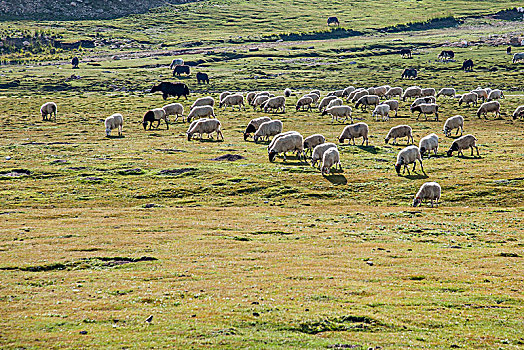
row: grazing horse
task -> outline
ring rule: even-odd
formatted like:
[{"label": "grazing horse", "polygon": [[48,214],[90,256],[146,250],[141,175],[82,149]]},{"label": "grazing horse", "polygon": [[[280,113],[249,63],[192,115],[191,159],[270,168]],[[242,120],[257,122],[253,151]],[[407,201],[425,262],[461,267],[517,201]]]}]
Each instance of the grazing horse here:
[{"label": "grazing horse", "polygon": [[412,58],[412,53],[411,49],[401,49],[400,52],[401,57],[404,58]]},{"label": "grazing horse", "polygon": [[470,59],[468,59],[463,62],[462,68],[465,72],[468,71],[473,71],[473,61]]},{"label": "grazing horse", "polygon": [[339,21],[337,17],[332,16],[327,19],[327,24],[329,27],[332,23],[333,24],[337,26],[339,26]]}]

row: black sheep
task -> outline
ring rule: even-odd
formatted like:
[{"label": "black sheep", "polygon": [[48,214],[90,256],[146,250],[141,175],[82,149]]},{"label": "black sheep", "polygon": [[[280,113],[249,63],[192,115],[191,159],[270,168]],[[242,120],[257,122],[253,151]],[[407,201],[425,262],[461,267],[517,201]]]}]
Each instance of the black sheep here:
[{"label": "black sheep", "polygon": [[161,91],[163,95],[163,99],[166,100],[169,95],[178,97],[177,99],[183,96],[187,99],[187,97],[190,93],[187,85],[183,83],[178,83],[162,82],[158,85],[153,87],[150,92],[153,93],[159,91]]}]

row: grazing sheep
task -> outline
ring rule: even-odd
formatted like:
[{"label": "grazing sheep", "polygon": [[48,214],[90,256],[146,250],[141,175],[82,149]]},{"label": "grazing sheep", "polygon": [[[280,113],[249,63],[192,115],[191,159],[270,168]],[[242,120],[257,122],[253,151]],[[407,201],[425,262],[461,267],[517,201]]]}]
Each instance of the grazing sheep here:
[{"label": "grazing sheep", "polygon": [[314,103],[313,98],[309,96],[302,96],[297,102],[296,107],[296,111],[299,111],[302,107],[302,110],[310,111],[312,107],[311,105]]},{"label": "grazing sheep", "polygon": [[453,142],[450,148],[447,152],[448,157],[452,156],[453,152],[457,151],[459,156],[461,155],[464,156],[462,151],[466,149],[471,148],[471,156],[473,156],[473,148],[475,148],[477,152],[477,156],[480,157],[478,148],[476,145],[477,140],[473,135],[470,134],[462,136],[461,137],[453,141]]},{"label": "grazing sheep", "polygon": [[310,94],[315,94],[319,96],[321,96],[321,94],[320,90],[316,89],[311,91],[310,90]]},{"label": "grazing sheep", "polygon": [[270,150],[271,149],[277,140],[281,137],[282,137],[286,135],[293,134],[299,134],[298,132],[294,131],[288,131],[279,134],[273,137],[272,141],[267,145],[268,155]]},{"label": "grazing sheep", "polygon": [[422,159],[420,151],[417,146],[412,145],[408,146],[400,151],[397,156],[397,161],[395,165],[395,169],[398,175],[400,175],[400,170],[403,165],[404,167],[402,174],[407,170],[410,176],[410,172],[408,166],[408,165],[413,163],[414,165],[412,171],[415,171],[416,165],[416,161],[419,161],[422,172],[425,174],[422,163]]},{"label": "grazing sheep", "polygon": [[331,101],[337,98],[336,96],[327,96],[323,98],[318,106],[319,112],[323,112],[326,107],[328,106]]},{"label": "grazing sheep", "polygon": [[264,96],[268,96],[269,98],[270,94],[268,91],[263,91],[261,92],[256,93],[255,98],[254,96],[255,100],[257,97]]},{"label": "grazing sheep", "polygon": [[422,95],[422,90],[420,87],[416,86],[412,86],[407,88],[402,96],[402,100],[406,102],[406,98],[414,98],[421,97]]},{"label": "grazing sheep", "polygon": [[154,121],[158,121],[156,128],[158,128],[160,124],[161,120],[165,120],[166,128],[169,129],[169,120],[163,108],[156,108],[151,110],[150,110],[144,115],[143,119],[143,123],[144,130],[147,130],[147,125],[149,122],[149,130],[151,130]]},{"label": "grazing sheep", "polygon": [[521,53],[515,53],[513,56],[513,58],[512,63],[516,63],[521,60],[524,60],[524,52],[519,52]]},{"label": "grazing sheep", "polygon": [[334,106],[339,106],[343,105],[343,100],[337,97],[337,98],[334,99],[330,101],[326,109],[328,109]]},{"label": "grazing sheep", "polygon": [[412,104],[411,104],[410,108],[417,106],[421,104],[425,104],[436,103],[436,98],[432,96],[428,96],[426,97],[422,97],[416,98]]},{"label": "grazing sheep", "polygon": [[438,110],[439,106],[436,104],[420,104],[420,105],[410,108],[411,112],[411,113],[418,112],[419,112],[419,114],[416,119],[417,121],[422,113],[425,115],[425,119],[427,120],[427,115],[430,114],[435,114],[435,120],[438,121]]},{"label": "grazing sheep", "polygon": [[191,125],[187,132],[188,141],[190,141],[193,135],[196,133],[200,134],[200,139],[202,139],[204,134],[208,134],[208,138],[212,138],[211,134],[216,131],[217,137],[217,141],[220,135],[223,141],[224,139],[223,135],[221,131],[221,125],[220,121],[216,119],[211,119],[204,118],[197,120]]},{"label": "grazing sheep", "polygon": [[259,105],[262,112],[263,106],[265,103],[269,98],[269,96],[267,95],[264,95],[256,97],[252,104],[254,112]]},{"label": "grazing sheep", "polygon": [[421,91],[422,97],[433,96],[437,95],[436,94],[436,90],[433,88],[422,88]]},{"label": "grazing sheep", "polygon": [[456,93],[456,90],[453,88],[443,88],[437,93],[436,97],[442,96],[455,97]]},{"label": "grazing sheep", "polygon": [[268,99],[265,103],[263,107],[265,113],[267,113],[269,109],[277,113],[280,108],[284,114],[285,112],[285,97],[283,96],[275,96],[277,97],[272,97]]},{"label": "grazing sheep", "polygon": [[380,104],[378,105],[377,105],[372,113],[372,117],[375,117],[375,121],[378,121],[378,116],[382,116],[383,121],[385,121],[389,120],[389,118],[390,106],[387,104]]},{"label": "grazing sheep", "polygon": [[371,95],[375,95],[375,88],[373,87],[371,87],[367,89],[368,93],[366,94]]},{"label": "grazing sheep", "polygon": [[512,117],[515,121],[517,118],[524,118],[524,105],[522,105],[517,107],[512,116]]},{"label": "grazing sheep", "polygon": [[498,89],[493,89],[489,94],[487,100],[488,102],[493,100],[497,100],[505,97],[502,91]]},{"label": "grazing sheep", "polygon": [[190,112],[187,117],[187,121],[189,122],[194,118],[215,117],[215,115],[213,107],[209,106],[198,106],[193,108]]},{"label": "grazing sheep", "polygon": [[388,90],[385,95],[386,98],[391,98],[397,96],[400,98],[402,97],[403,93],[403,89],[400,87],[393,87]]},{"label": "grazing sheep", "polygon": [[312,152],[313,148],[314,148],[319,145],[325,143],[325,138],[323,135],[319,134],[314,134],[305,138],[303,144],[304,153],[305,155],[309,149],[310,153]]},{"label": "grazing sheep", "polygon": [[[351,97],[351,102],[356,102],[361,98],[364,96],[369,95],[370,95],[370,90],[368,89],[361,89],[363,90],[356,91],[352,98]],[[349,98],[348,99],[349,101]]]},{"label": "grazing sheep", "polygon": [[[426,136],[421,139],[419,143],[419,149],[422,157],[425,153],[427,150],[429,153],[433,150],[436,157],[438,150],[438,142],[439,140],[437,135],[433,133],[431,134]],[[430,157],[431,155],[432,154],[427,155]]]},{"label": "grazing sheep", "polygon": [[118,136],[122,136],[123,121],[123,117],[120,113],[116,113],[105,119],[105,126],[106,136],[109,137],[112,129],[118,129]]},{"label": "grazing sheep", "polygon": [[258,118],[252,119],[247,126],[244,132],[244,140],[246,141],[249,136],[249,134],[254,133],[256,132],[261,124],[272,120],[268,117],[260,117]]},{"label": "grazing sheep", "polygon": [[366,110],[367,108],[367,106],[372,105],[376,106],[377,105],[380,103],[380,98],[376,95],[365,95],[360,98],[355,105],[355,108],[357,108],[361,105],[362,106],[362,110]]},{"label": "grazing sheep", "polygon": [[276,155],[283,152],[284,160],[286,160],[286,152],[296,152],[297,156],[300,161],[303,150],[303,136],[296,132],[284,135],[278,138],[273,144],[269,151],[268,157],[270,162],[273,162]]},{"label": "grazing sheep", "polygon": [[356,94],[362,91],[364,91],[364,89],[362,88],[358,88],[356,89],[350,93],[346,99],[346,102],[348,102],[352,101],[355,95]]},{"label": "grazing sheep", "polygon": [[460,131],[462,137],[463,131],[464,118],[460,115],[456,115],[447,119],[444,125],[443,130],[444,133],[446,137],[450,137],[452,129],[457,129],[456,135],[458,135],[459,130]]},{"label": "grazing sheep", "polygon": [[286,97],[290,97],[292,93],[291,89],[287,88],[284,90],[284,96]]},{"label": "grazing sheep", "polygon": [[417,207],[425,200],[429,200],[431,204],[431,207],[433,207],[433,203],[435,200],[437,207],[441,196],[441,187],[438,183],[434,182],[427,182],[422,185],[417,193],[414,198],[413,203],[413,207]]},{"label": "grazing sheep", "polygon": [[412,133],[412,129],[410,126],[406,125],[397,125],[399,126],[392,127],[389,131],[385,139],[385,143],[388,144],[389,140],[393,138],[393,144],[397,143],[396,139],[398,138],[407,137],[408,144],[411,138],[411,144],[415,143],[413,137]]},{"label": "grazing sheep", "polygon": [[327,96],[331,96],[342,97],[344,92],[343,88],[342,90],[336,90],[328,93]]},{"label": "grazing sheep", "polygon": [[337,148],[330,148],[325,151],[323,155],[321,169],[321,175],[328,174],[333,166],[334,166],[336,170],[336,167],[338,165],[341,171],[342,169],[340,161],[340,156],[339,152]]},{"label": "grazing sheep", "polygon": [[[40,111],[42,116],[42,120],[46,120],[50,120],[52,114],[54,116],[54,120],[56,121],[57,109],[57,105],[53,102],[46,102],[41,106]],[[49,119],[48,118],[49,115]]]},{"label": "grazing sheep", "polygon": [[184,121],[184,115],[183,117],[184,109],[184,108],[182,104],[178,103],[171,103],[173,104],[169,104],[162,107],[166,116],[167,117],[171,115],[176,115],[175,122],[177,121],[179,116],[182,116],[182,121]]},{"label": "grazing sheep", "polygon": [[381,97],[385,96],[389,88],[389,86],[383,85],[385,86],[381,86],[374,88],[374,94],[380,97]]},{"label": "grazing sheep", "polygon": [[332,143],[325,143],[318,145],[313,149],[311,159],[311,164],[312,166],[316,166],[317,162],[322,161],[324,152],[329,149],[332,148],[338,149],[337,148],[336,144]]},{"label": "grazing sheep", "polygon": [[191,105],[190,109],[191,111],[194,107],[201,106],[214,106],[215,101],[213,97],[207,96],[208,97],[203,97],[199,98]]},{"label": "grazing sheep", "polygon": [[343,92],[342,97],[346,97],[349,96],[350,93],[356,90],[355,87],[351,86],[347,87],[343,90]]},{"label": "grazing sheep", "polygon": [[308,96],[306,97],[311,97],[313,100],[313,104],[315,104],[319,101],[320,97],[320,96],[314,93],[310,93],[306,95],[304,95],[304,97]]},{"label": "grazing sheep", "polygon": [[283,123],[279,120],[272,120],[261,123],[258,128],[254,135],[254,142],[257,143],[259,139],[264,139],[264,137],[268,141],[270,136],[274,136],[279,134],[282,133],[283,125]]},{"label": "grazing sheep", "polygon": [[257,93],[255,92],[249,92],[248,94],[247,92],[246,98],[247,104],[252,105],[252,103],[254,100]]},{"label": "grazing sheep", "polygon": [[382,103],[390,106],[390,111],[395,111],[395,117],[397,117],[399,106],[399,101],[395,100],[388,100]]},{"label": "grazing sheep", "polygon": [[462,103],[465,103],[468,107],[470,103],[474,104],[476,106],[479,98],[477,94],[472,92],[470,93],[466,93],[461,96],[458,103],[460,107]]},{"label": "grazing sheep", "polygon": [[219,101],[221,101],[227,96],[233,94],[229,91],[226,91],[222,92],[219,96]]},{"label": "grazing sheep", "polygon": [[483,113],[485,117],[487,120],[487,114],[488,112],[492,112],[494,113],[496,117],[500,117],[500,103],[497,101],[489,101],[491,102],[487,102],[483,103],[477,111],[477,116],[480,118]]},{"label": "grazing sheep", "polygon": [[338,139],[339,143],[343,143],[346,139],[350,140],[348,142],[349,145],[353,140],[353,145],[355,145],[355,139],[359,137],[363,137],[362,145],[364,145],[364,141],[368,147],[368,140],[369,128],[366,123],[361,122],[355,124],[349,125],[344,128]]},{"label": "grazing sheep", "polygon": [[482,98],[483,102],[488,98],[488,94],[487,90],[479,88],[476,89],[471,91],[471,93],[473,93],[477,94],[479,99]]},{"label": "grazing sheep", "polygon": [[224,99],[220,101],[219,108],[224,107],[224,109],[227,109],[227,106],[231,106],[233,111],[234,110],[234,106],[238,106],[240,112],[242,106],[243,107],[245,111],[244,98],[241,94],[233,94],[225,97],[224,98]]},{"label": "grazing sheep", "polygon": [[345,117],[344,121],[348,119],[348,116],[350,119],[352,123],[353,121],[352,115],[352,111],[351,107],[344,105],[340,106],[335,106],[330,108],[326,108],[322,113],[322,116],[329,114],[332,116],[332,121],[336,119],[337,122],[338,118]]}]

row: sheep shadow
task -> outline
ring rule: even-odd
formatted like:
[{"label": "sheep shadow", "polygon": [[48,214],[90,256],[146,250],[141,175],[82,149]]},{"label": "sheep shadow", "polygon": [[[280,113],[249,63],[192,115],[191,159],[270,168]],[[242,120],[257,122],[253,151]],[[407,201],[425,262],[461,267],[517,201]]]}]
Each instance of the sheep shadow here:
[{"label": "sheep shadow", "polygon": [[449,136],[445,136],[445,138],[449,138],[454,140],[459,138],[463,136],[461,135],[451,135],[448,137]]},{"label": "sheep shadow", "polygon": [[480,159],[483,157],[479,156],[463,155],[461,156],[457,156],[457,158],[464,159]]},{"label": "sheep shadow", "polygon": [[365,151],[372,154],[378,154],[379,152],[379,148],[374,146],[369,146],[357,145],[356,147],[361,150]]},{"label": "sheep shadow", "polygon": [[421,174],[417,173],[417,174],[404,175],[400,175],[410,180],[413,180],[426,179],[430,177],[426,174],[422,173]]},{"label": "sheep shadow", "polygon": [[331,174],[327,175],[323,175],[323,177],[333,184],[336,185],[346,185],[348,181],[347,180],[345,176],[341,174]]},{"label": "sheep shadow", "polygon": [[[281,164],[283,165],[294,166],[305,166],[310,165],[308,162],[298,158],[297,156],[288,156],[287,155],[286,160],[282,160]],[[288,161],[291,159],[292,160],[297,160],[293,162]]]},{"label": "sheep shadow", "polygon": [[123,135],[109,135],[105,137],[107,138],[105,139],[122,139],[126,137]]},{"label": "sheep shadow", "polygon": [[207,143],[211,143],[224,142],[224,140],[222,139],[207,138],[205,139],[201,138],[203,139],[195,139],[198,140],[200,142]]}]

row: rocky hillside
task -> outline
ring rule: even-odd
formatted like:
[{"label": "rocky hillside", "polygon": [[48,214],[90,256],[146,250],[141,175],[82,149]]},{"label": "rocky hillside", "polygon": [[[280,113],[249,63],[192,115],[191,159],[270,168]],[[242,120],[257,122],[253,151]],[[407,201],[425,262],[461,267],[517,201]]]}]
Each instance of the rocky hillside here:
[{"label": "rocky hillside", "polygon": [[0,0],[0,20],[24,19],[43,20],[64,20],[87,19],[106,19],[120,17],[128,15],[147,12],[151,8],[158,7],[170,4],[179,4],[199,0]]}]

